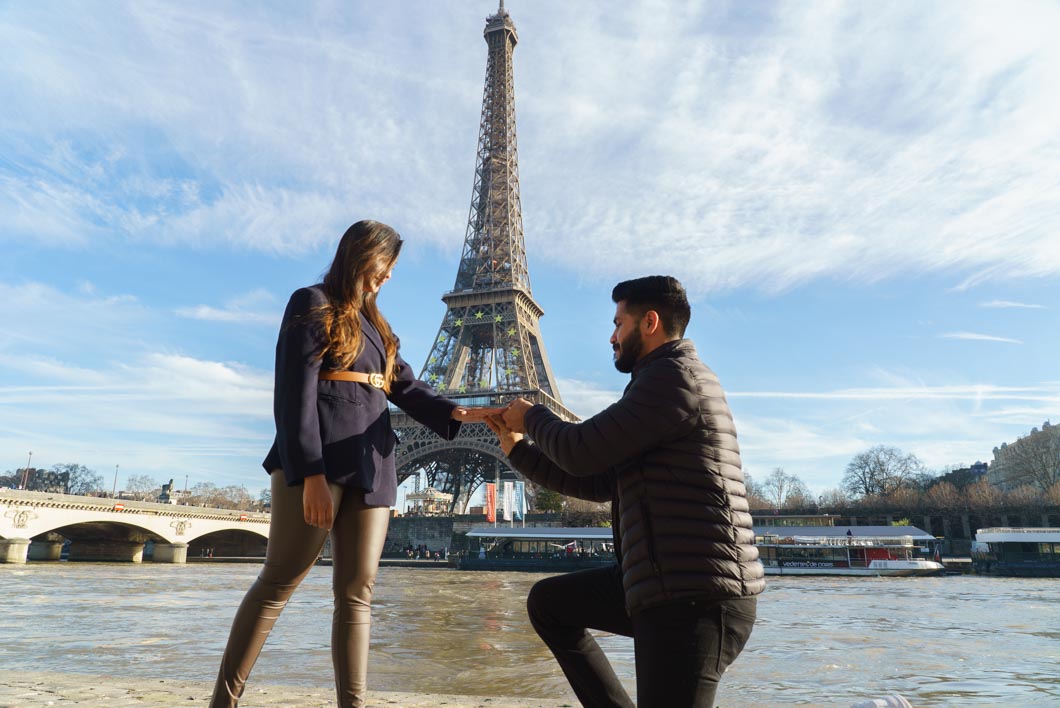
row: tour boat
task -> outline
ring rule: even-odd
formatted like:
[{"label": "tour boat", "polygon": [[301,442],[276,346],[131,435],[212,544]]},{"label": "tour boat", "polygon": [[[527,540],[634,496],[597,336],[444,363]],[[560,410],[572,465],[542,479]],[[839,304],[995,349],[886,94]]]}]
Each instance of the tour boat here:
[{"label": "tour boat", "polygon": [[[775,528],[757,537],[757,544],[766,575],[904,576],[932,575],[942,573],[944,569],[936,549],[933,560],[925,556],[931,546],[917,546],[912,535],[873,536],[795,535],[780,535]],[[796,531],[792,528],[783,530],[788,533]]]},{"label": "tour boat", "polygon": [[612,531],[609,527],[499,527],[477,527],[467,533],[468,550],[449,554],[449,565],[460,570],[486,570],[560,573],[607,565],[615,562]]},{"label": "tour boat", "polygon": [[987,528],[977,530],[971,551],[973,573],[987,575],[1025,577],[1060,577],[1060,528]]}]

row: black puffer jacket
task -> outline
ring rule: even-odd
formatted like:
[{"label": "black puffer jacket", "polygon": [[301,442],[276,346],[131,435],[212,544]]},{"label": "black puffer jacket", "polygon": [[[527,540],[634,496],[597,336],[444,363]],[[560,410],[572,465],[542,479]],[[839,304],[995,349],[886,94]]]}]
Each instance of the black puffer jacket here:
[{"label": "black puffer jacket", "polygon": [[525,424],[533,445],[524,439],[511,450],[511,462],[531,481],[567,495],[597,501],[611,500],[616,549],[621,565],[628,612],[632,612],[685,599],[704,598],[719,599],[752,596],[763,592],[765,583],[752,528],[734,424],[717,376],[698,358],[693,342],[683,339],[661,345],[638,362],[622,398],[602,412],[578,424],[565,423],[541,404],[528,411]]}]

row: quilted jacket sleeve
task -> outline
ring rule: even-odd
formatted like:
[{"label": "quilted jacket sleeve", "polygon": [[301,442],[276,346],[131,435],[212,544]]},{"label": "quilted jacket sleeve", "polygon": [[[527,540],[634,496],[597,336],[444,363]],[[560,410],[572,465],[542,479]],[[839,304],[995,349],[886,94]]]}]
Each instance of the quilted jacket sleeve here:
[{"label": "quilted jacket sleeve", "polygon": [[637,458],[645,452],[687,432],[699,414],[699,398],[690,374],[677,362],[663,361],[639,373],[630,383],[621,399],[596,415],[579,423],[566,423],[543,405],[535,405],[526,415],[525,424],[527,432],[548,458],[573,475],[580,476],[602,474],[612,467]]}]

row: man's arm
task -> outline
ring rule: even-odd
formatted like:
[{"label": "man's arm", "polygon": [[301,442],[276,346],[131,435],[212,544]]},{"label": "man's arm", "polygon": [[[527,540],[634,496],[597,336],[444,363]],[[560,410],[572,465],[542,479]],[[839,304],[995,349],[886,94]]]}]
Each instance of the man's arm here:
[{"label": "man's arm", "polygon": [[570,497],[597,502],[611,501],[613,492],[610,477],[603,475],[596,475],[589,477],[583,477],[573,475],[564,470],[545,456],[538,447],[524,439],[515,445],[509,454],[509,458],[515,468],[529,480],[543,487]]},{"label": "man's arm", "polygon": [[532,482],[565,495],[585,500],[601,502],[610,500],[613,495],[613,477],[600,475],[589,477],[578,477],[571,475],[543,455],[539,449],[524,438],[523,434],[515,432],[506,426],[500,414],[488,416],[484,421],[497,436],[499,444],[515,468]]},{"label": "man's arm", "polygon": [[699,413],[699,396],[691,389],[687,375],[677,364],[650,367],[634,379],[621,399],[596,415],[580,423],[566,423],[543,405],[533,406],[525,415],[525,429],[544,455],[572,475],[585,476],[602,474],[617,465],[635,459],[661,443],[684,434],[694,422]]}]

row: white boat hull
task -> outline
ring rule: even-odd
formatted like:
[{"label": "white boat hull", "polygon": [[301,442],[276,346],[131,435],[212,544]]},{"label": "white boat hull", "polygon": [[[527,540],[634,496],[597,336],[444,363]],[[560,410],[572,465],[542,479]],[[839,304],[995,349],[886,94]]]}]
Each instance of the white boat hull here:
[{"label": "white boat hull", "polygon": [[765,575],[826,575],[849,576],[872,576],[877,577],[931,575],[940,573],[944,571],[943,565],[934,561],[920,560],[875,560],[867,567],[839,567],[822,564],[812,564],[808,563],[803,566],[790,564],[782,566],[772,565],[765,565]]}]

